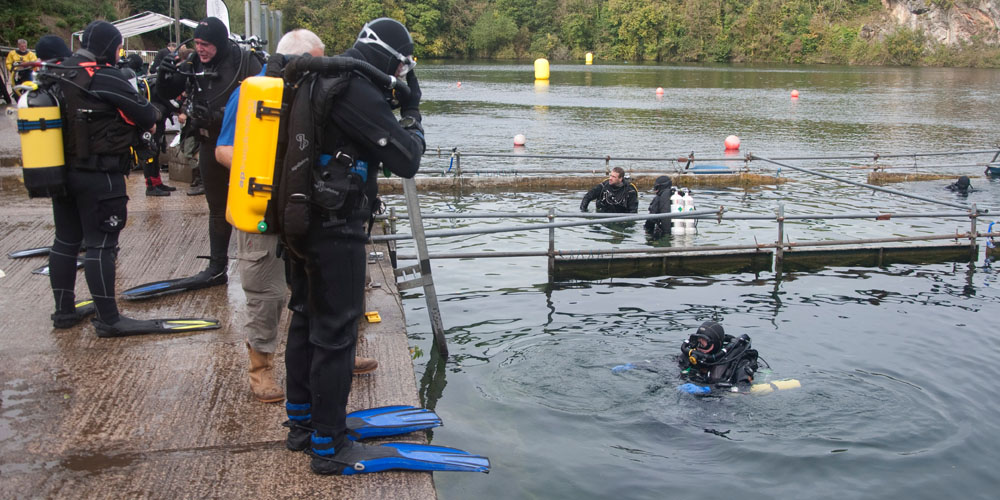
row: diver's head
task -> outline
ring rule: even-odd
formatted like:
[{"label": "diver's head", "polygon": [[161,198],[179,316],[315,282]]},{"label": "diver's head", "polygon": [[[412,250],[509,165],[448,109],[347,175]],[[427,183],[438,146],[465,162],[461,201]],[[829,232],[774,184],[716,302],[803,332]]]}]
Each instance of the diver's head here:
[{"label": "diver's head", "polygon": [[691,335],[688,342],[695,348],[704,353],[711,354],[718,352],[723,346],[725,335],[722,325],[713,321],[705,321],[698,329],[695,333]]},{"label": "diver's head", "polygon": [[970,188],[971,184],[969,177],[965,176],[962,176],[956,181],[955,186],[958,191],[965,192]]},{"label": "diver's head", "polygon": [[215,60],[221,60],[225,55],[228,47],[229,35],[229,31],[225,24],[219,19],[215,17],[208,17],[199,22],[194,32],[194,36],[195,50],[199,58],[202,63],[209,63]]},{"label": "diver's head", "polygon": [[625,170],[621,167],[613,167],[609,175],[609,184],[616,187],[622,185],[624,181],[625,175]]},{"label": "diver's head", "polygon": [[366,61],[387,74],[400,78],[405,76],[416,64],[413,55],[414,47],[412,38],[404,25],[393,19],[384,17],[370,21],[363,26],[353,47],[363,54]]},{"label": "diver's head", "polygon": [[85,29],[82,37],[81,46],[95,56],[96,62],[103,64],[112,64],[116,62],[119,50],[122,46],[122,36],[119,30],[112,24],[106,21],[92,21]]},{"label": "diver's head", "polygon": [[669,190],[672,186],[672,179],[668,176],[660,176],[656,178],[653,188],[655,192],[659,194],[664,191]]}]

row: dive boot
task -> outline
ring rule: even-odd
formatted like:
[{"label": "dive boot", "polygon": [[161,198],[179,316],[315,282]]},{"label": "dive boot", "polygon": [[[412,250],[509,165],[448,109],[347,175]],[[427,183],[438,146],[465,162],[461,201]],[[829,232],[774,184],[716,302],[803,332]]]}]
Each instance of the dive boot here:
[{"label": "dive boot", "polygon": [[[443,420],[432,410],[405,405],[396,405],[355,411],[348,414],[346,421],[348,439],[353,441],[372,438],[400,435],[441,426]],[[286,410],[290,419],[281,425],[289,428],[286,438],[286,447],[292,451],[303,451],[309,447],[312,424],[309,418],[309,405],[298,405],[286,403]]]},{"label": "dive boot", "polygon": [[75,311],[68,313],[57,312],[50,315],[55,329],[66,329],[74,327],[81,322],[88,316],[96,312],[96,307],[91,299],[83,301],[78,301],[75,305]]}]

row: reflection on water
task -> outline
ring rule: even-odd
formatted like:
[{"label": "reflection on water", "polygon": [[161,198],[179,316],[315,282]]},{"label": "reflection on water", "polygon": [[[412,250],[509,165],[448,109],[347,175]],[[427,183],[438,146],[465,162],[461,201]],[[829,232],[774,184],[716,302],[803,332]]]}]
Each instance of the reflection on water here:
[{"label": "reflection on water", "polygon": [[[550,283],[545,258],[434,260],[432,265],[451,354],[446,361],[436,355],[421,294],[403,296],[423,403],[439,412],[447,425],[434,431],[434,440],[491,456],[491,475],[444,474],[434,477],[441,498],[667,498],[691,494],[713,498],[894,498],[991,497],[997,483],[992,469],[1000,428],[995,416],[1000,340],[993,334],[998,303],[998,272],[977,262],[877,268],[835,267],[809,273],[672,276]],[[724,136],[738,133],[746,149],[763,155],[938,151],[987,148],[996,137],[992,120],[1000,108],[993,96],[1000,78],[997,70],[616,65],[592,66],[553,65],[549,89],[537,93],[530,65],[463,65],[430,63],[420,69],[428,142],[469,151],[508,152],[515,133],[529,137],[524,152],[677,157],[691,152],[720,154]],[[786,171],[793,183],[749,190],[730,188],[696,190],[698,208],[724,207],[727,213],[774,216],[782,203],[786,215],[869,214],[865,219],[786,220],[785,237],[792,242],[965,232],[970,227],[968,216],[928,219],[900,218],[898,214],[957,212],[953,209]],[[731,334],[747,333],[772,369],[758,372],[758,380],[799,379],[803,387],[764,396],[731,395],[698,399],[678,392],[674,358],[682,340],[704,320],[720,321]],[[702,220],[696,234],[650,241],[641,227],[588,226],[556,230],[556,249],[745,244],[777,240],[777,225],[771,220]],[[427,229],[510,226],[546,219],[462,219],[465,212],[575,211],[584,192],[554,191],[546,193],[422,194],[424,211],[455,213],[456,219],[425,219]],[[547,250],[548,230],[431,239],[430,252]],[[893,188],[991,210],[976,226],[982,232],[1000,200],[1000,182],[983,178],[978,167],[955,173],[973,176],[975,191],[963,200],[944,190],[945,181],[906,183]],[[462,167],[510,170],[595,168],[595,184],[603,177],[603,162],[476,158]],[[612,374],[613,365],[646,360],[654,369]],[[837,175],[864,182],[864,170],[840,170]],[[448,157],[425,159],[424,166],[447,168]],[[807,168],[843,167],[849,162],[813,162]],[[647,208],[652,194],[640,193],[640,210]],[[791,87],[802,92],[798,103],[787,98]],[[655,98],[655,87],[666,88],[664,99]],[[898,216],[876,221],[876,212]],[[399,253],[415,253],[406,242]],[[883,161],[898,166],[913,161]]]}]

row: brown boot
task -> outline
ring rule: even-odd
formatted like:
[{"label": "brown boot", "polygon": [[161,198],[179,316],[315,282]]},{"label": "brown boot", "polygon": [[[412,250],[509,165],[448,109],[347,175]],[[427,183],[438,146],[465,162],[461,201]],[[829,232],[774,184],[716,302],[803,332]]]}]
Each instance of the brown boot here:
[{"label": "brown boot", "polygon": [[353,373],[354,375],[367,374],[376,370],[378,366],[378,362],[376,359],[357,356],[356,355],[354,364]]},{"label": "brown boot", "polygon": [[284,394],[281,388],[276,382],[274,376],[274,354],[257,352],[247,343],[250,363],[249,374],[249,378],[251,390],[255,398],[260,401],[266,403],[274,403],[284,401]]}]

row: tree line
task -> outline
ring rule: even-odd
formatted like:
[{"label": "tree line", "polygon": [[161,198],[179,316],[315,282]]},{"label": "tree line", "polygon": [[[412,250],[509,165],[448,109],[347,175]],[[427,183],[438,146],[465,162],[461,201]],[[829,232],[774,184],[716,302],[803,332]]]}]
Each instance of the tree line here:
[{"label": "tree line", "polygon": [[[384,16],[400,20],[412,31],[418,58],[455,58],[580,60],[589,51],[599,60],[628,61],[750,62],[1000,67],[1000,50],[978,39],[951,48],[931,41],[922,31],[891,25],[880,0],[384,0],[270,0],[270,9],[283,11],[285,29],[306,28],[318,33],[327,45],[327,54],[337,53],[349,47],[365,21]],[[43,8],[77,31],[93,18],[115,19],[146,10],[167,13],[170,0],[101,0],[94,4],[63,0],[21,0],[0,14],[0,32],[6,42],[44,32],[37,14]],[[182,16],[197,19],[204,15],[204,1],[181,0]],[[243,29],[242,0],[228,0],[234,29]]]}]

